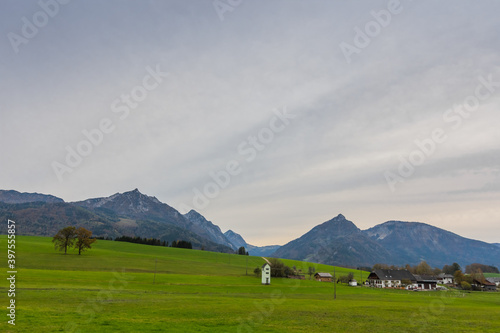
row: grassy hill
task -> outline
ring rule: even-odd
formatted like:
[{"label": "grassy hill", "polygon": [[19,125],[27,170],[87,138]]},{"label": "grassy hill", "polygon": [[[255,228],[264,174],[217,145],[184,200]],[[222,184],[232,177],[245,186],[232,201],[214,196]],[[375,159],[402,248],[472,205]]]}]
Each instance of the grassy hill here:
[{"label": "grassy hill", "polygon": [[500,274],[498,273],[484,273],[484,276],[487,277],[500,277]]},{"label": "grassy hill", "polygon": [[[496,332],[500,324],[500,293],[412,292],[397,290],[385,290],[337,285],[337,300],[333,298],[334,284],[305,280],[273,279],[270,286],[262,286],[259,279],[252,274],[254,268],[265,263],[262,258],[107,241],[98,241],[94,248],[80,256],[71,251],[67,256],[55,251],[49,238],[22,236],[17,238],[16,325],[15,329],[3,320],[0,324],[0,331],[25,332],[36,330],[44,332],[135,332],[144,331],[195,332],[322,332],[326,331],[349,332],[356,330],[379,332],[390,330],[412,332],[463,331]],[[7,304],[7,283],[0,284],[1,304]],[[308,263],[286,260],[286,264],[307,271]],[[0,256],[6,259],[6,235],[0,237]],[[316,264],[316,271],[332,272],[334,267]],[[336,267],[336,273],[341,275],[353,270]],[[0,275],[2,281],[6,281],[6,268]],[[361,272],[353,271],[357,278]],[[364,279],[368,273],[362,272]]]}]

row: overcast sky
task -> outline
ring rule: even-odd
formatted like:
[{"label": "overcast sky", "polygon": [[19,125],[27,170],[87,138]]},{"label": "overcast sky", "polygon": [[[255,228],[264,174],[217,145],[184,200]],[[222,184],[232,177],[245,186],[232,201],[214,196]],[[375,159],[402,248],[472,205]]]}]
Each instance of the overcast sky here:
[{"label": "overcast sky", "polygon": [[0,80],[0,188],[52,194],[70,202],[138,189],[184,212],[192,207],[226,231],[232,229],[254,245],[283,244],[341,213],[363,230],[389,220],[425,222],[470,238],[500,243],[500,41],[499,1],[296,1],[292,0],[92,1],[21,1],[1,1]]}]

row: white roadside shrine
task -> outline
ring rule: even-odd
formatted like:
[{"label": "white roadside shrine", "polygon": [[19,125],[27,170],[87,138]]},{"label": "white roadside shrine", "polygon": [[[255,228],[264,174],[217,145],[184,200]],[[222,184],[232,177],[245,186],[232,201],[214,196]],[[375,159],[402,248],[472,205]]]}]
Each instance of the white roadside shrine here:
[{"label": "white roadside shrine", "polygon": [[270,285],[271,275],[271,266],[267,263],[265,263],[262,267],[262,284],[266,285]]}]

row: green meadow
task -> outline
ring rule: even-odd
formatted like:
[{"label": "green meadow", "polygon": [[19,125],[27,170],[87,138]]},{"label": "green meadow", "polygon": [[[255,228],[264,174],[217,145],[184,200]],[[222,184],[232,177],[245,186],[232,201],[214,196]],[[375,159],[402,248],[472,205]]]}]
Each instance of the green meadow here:
[{"label": "green meadow", "polygon": [[484,273],[484,276],[487,277],[500,277],[500,274],[498,273]]},{"label": "green meadow", "polygon": [[[374,289],[366,287],[353,287],[337,284],[335,300],[334,284],[311,281],[306,274],[306,280],[279,279],[273,278],[270,286],[263,286],[252,271],[266,261],[259,257],[231,255],[201,251],[159,247],[99,240],[90,251],[79,256],[71,250],[68,255],[55,251],[50,238],[42,237],[20,236],[16,238],[16,326],[8,325],[7,308],[9,302],[7,276],[7,236],[0,235],[0,254],[4,259],[0,289],[2,309],[0,331],[7,332],[167,332],[351,332],[355,331],[374,332],[500,332],[500,293],[462,292],[455,291],[425,292]],[[314,266],[318,272],[333,272],[334,267],[284,260],[286,264],[306,272],[309,266]],[[366,279],[368,273],[336,267],[336,275],[342,275],[352,271],[357,279]]]}]

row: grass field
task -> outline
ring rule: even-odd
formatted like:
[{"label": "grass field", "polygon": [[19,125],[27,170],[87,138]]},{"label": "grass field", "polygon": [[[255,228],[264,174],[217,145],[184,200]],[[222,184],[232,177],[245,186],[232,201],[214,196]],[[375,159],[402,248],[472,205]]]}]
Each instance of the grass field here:
[{"label": "grass field", "polygon": [[[394,331],[399,332],[498,332],[500,327],[500,293],[462,293],[454,291],[432,292],[413,292],[398,290],[385,290],[337,285],[337,299],[334,299],[334,284],[306,280],[272,279],[270,286],[263,286],[252,270],[265,262],[261,258],[106,241],[98,241],[94,248],[80,256],[72,252],[67,255],[56,252],[49,238],[24,236],[17,238],[16,249],[17,270],[16,281],[16,327],[7,324],[8,286],[6,282],[0,284],[1,302],[3,311],[0,331],[15,332],[156,332],[349,332],[355,331],[374,332]],[[286,260],[287,265],[306,271],[310,264]],[[6,235],[0,237],[0,255],[6,260]],[[334,267],[316,264],[316,271],[332,272]],[[336,268],[337,275],[345,274],[351,270]],[[0,277],[5,281],[7,268],[5,263]],[[358,279],[361,272],[353,271]],[[364,280],[368,273],[362,272]]]},{"label": "grass field", "polygon": [[484,273],[484,276],[487,277],[500,277],[500,274],[498,273]]}]

